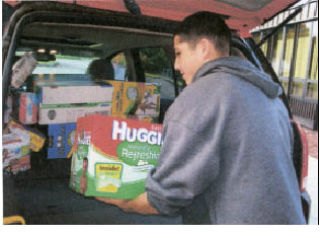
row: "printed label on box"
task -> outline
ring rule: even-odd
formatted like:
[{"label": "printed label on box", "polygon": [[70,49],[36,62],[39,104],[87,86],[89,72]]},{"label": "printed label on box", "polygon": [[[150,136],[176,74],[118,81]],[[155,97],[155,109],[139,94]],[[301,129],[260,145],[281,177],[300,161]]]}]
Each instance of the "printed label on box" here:
[{"label": "printed label on box", "polygon": [[76,123],[67,123],[65,124],[53,124],[48,126],[49,145],[48,146],[47,153],[47,157],[48,159],[61,158],[66,158],[72,147],[74,142],[75,133],[76,127]]},{"label": "printed label on box", "polygon": [[39,124],[51,124],[72,123],[76,123],[77,119],[84,116],[92,114],[97,114],[95,113],[106,115],[110,115],[111,111],[111,102],[100,102],[102,103],[97,103],[75,104],[58,104],[54,105],[42,104],[40,105],[39,118]]},{"label": "printed label on box", "polygon": [[109,85],[81,85],[79,86],[71,85],[69,86],[52,86],[54,87],[45,86],[41,87],[40,92],[40,103],[45,104],[61,104],[86,103],[107,102],[111,102],[112,99],[113,87]]}]

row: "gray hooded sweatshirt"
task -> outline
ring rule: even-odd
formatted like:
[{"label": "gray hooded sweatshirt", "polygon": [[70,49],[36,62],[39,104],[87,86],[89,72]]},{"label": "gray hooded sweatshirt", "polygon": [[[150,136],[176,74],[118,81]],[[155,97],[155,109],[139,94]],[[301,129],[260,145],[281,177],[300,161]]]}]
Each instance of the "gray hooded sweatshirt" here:
[{"label": "gray hooded sweatshirt", "polygon": [[304,224],[305,220],[303,216],[298,183],[292,160],[292,140],[293,136],[287,111],[279,96],[282,91],[281,87],[272,81],[269,76],[252,65],[249,61],[236,57],[228,57],[207,62],[196,73],[191,84],[185,88],[169,109],[165,118],[163,130],[164,139],[157,168],[151,171],[147,178],[146,189],[149,203],[158,210],[161,214],[172,215],[182,214],[184,223],[199,224]]}]

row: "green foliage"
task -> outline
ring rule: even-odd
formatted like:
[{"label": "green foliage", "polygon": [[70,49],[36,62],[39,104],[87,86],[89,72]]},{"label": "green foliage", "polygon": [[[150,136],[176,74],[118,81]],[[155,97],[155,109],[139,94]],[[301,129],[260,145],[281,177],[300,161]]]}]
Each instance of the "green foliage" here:
[{"label": "green foliage", "polygon": [[140,56],[145,72],[152,73],[161,74],[167,70],[167,69],[171,69],[171,64],[169,59],[162,48],[146,48],[140,50]]}]

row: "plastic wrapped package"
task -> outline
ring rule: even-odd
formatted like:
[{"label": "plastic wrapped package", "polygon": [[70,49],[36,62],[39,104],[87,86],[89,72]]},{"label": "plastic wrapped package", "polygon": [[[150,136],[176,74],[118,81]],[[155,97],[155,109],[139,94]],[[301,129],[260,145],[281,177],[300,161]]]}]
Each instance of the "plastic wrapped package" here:
[{"label": "plastic wrapped package", "polygon": [[30,54],[26,53],[13,65],[12,71],[12,75],[11,84],[14,88],[18,88],[24,83],[28,76],[32,73],[36,66],[37,62]]},{"label": "plastic wrapped package", "polygon": [[18,172],[27,170],[31,168],[30,163],[30,137],[28,133],[17,128],[14,132],[7,134],[2,135],[2,143],[3,165],[3,169],[17,175]]}]

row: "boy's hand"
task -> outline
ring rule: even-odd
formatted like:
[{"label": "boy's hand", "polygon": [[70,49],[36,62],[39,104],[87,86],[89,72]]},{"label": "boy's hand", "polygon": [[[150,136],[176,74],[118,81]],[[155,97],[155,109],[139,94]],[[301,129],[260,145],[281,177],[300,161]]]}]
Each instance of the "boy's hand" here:
[{"label": "boy's hand", "polygon": [[157,210],[149,204],[148,200],[147,199],[147,193],[145,192],[137,197],[137,198],[133,200],[115,199],[108,198],[102,197],[95,197],[96,200],[109,204],[115,205],[121,209],[126,212],[134,212],[142,214],[159,214]]},{"label": "boy's hand", "polygon": [[95,197],[96,200],[109,204],[114,205],[118,207],[124,211],[127,212],[132,212],[132,209],[129,209],[128,204],[130,200],[118,199],[114,199],[102,197]]}]

